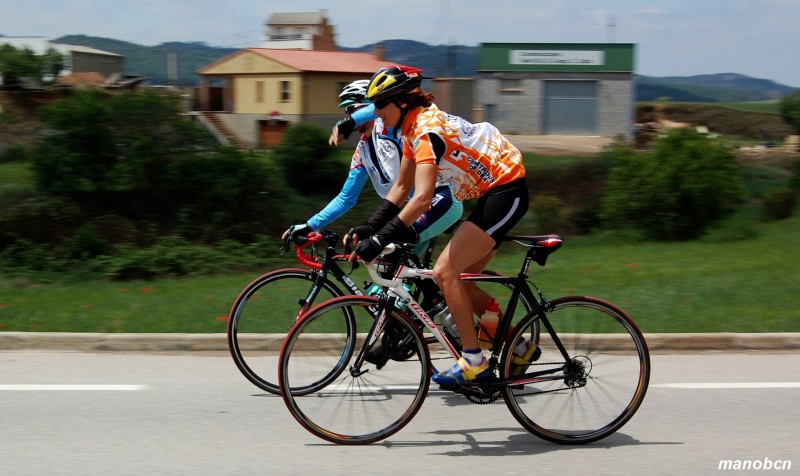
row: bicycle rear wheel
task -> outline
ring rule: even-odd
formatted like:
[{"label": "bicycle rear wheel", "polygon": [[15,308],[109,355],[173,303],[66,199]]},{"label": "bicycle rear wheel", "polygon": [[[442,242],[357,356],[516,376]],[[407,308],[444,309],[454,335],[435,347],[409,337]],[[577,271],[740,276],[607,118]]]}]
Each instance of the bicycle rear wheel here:
[{"label": "bicycle rear wheel", "polygon": [[[430,382],[431,373],[429,353],[421,333],[410,317],[396,308],[392,309],[387,322],[379,337],[383,340],[384,348],[393,353],[393,359],[379,370],[366,361],[357,369],[353,366],[375,321],[369,309],[380,305],[381,301],[374,297],[348,296],[327,301],[303,316],[288,334],[280,356],[279,375],[283,398],[290,412],[304,428],[322,439],[339,444],[368,444],[387,438],[401,429],[411,420],[423,404]],[[355,352],[342,353],[350,337],[337,328],[344,313],[353,314],[358,337]],[[326,386],[311,394],[304,394],[296,390],[320,381],[337,365],[344,370]]]},{"label": "bicycle rear wheel", "polygon": [[591,297],[575,296],[557,299],[550,302],[543,318],[534,312],[524,318],[515,329],[513,340],[527,332],[536,321],[540,321],[541,330],[539,342],[541,356],[519,375],[511,376],[516,366],[512,365],[512,347],[507,345],[501,358],[501,375],[517,382],[503,389],[503,397],[510,411],[524,428],[543,439],[559,444],[583,444],[599,440],[617,431],[633,416],[643,401],[648,386],[650,371],[650,356],[644,337],[635,322],[620,309],[610,303]]},{"label": "bicycle rear wheel", "polygon": [[[233,305],[228,319],[227,336],[229,350],[238,368],[247,379],[261,389],[276,395],[280,394],[277,378],[277,366],[280,348],[287,333],[295,322],[300,311],[305,306],[316,275],[312,270],[297,268],[287,268],[277,270],[264,274],[249,284],[239,295]],[[320,303],[334,297],[342,296],[343,292],[333,283],[326,279],[323,283],[315,300]]]}]

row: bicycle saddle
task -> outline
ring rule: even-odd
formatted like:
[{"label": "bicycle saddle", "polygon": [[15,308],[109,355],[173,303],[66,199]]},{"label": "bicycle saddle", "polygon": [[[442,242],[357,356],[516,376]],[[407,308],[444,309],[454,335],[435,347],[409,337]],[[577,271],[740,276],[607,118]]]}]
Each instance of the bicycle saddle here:
[{"label": "bicycle saddle", "polygon": [[544,266],[547,260],[548,256],[560,248],[562,244],[563,240],[559,235],[551,234],[549,235],[532,235],[528,236],[508,235],[504,236],[504,241],[514,241],[524,246],[531,248],[527,253],[539,266]]}]

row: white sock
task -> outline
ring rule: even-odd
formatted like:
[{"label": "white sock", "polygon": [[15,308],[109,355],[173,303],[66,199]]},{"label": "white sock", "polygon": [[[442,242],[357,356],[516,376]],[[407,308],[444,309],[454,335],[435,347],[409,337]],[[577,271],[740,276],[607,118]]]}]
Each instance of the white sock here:
[{"label": "white sock", "polygon": [[528,350],[530,346],[530,342],[527,337],[524,337],[519,339],[514,349],[513,353],[518,356],[523,356]]},{"label": "white sock", "polygon": [[484,358],[483,355],[482,350],[478,349],[477,351],[473,350],[464,350],[462,353],[462,357],[471,365],[478,365],[483,362]]}]

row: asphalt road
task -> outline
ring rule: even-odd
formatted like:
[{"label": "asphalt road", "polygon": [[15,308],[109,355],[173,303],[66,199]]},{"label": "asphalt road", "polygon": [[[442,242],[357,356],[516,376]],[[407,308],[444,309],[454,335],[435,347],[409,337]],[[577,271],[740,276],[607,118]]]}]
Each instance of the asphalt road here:
[{"label": "asphalt road", "polygon": [[[652,475],[758,474],[763,473],[800,474],[800,353],[711,353],[654,355],[651,385],[645,402],[632,421],[611,437],[587,446],[569,447],[546,443],[521,429],[501,401],[489,406],[474,406],[455,394],[433,391],[413,423],[386,441],[362,448],[331,445],[306,432],[292,419],[280,398],[265,394],[245,380],[225,353],[144,354],[22,351],[0,351],[0,475],[251,475],[344,474],[421,475],[495,474],[504,475]],[[719,471],[720,460],[772,462],[791,462],[791,469],[752,471]]]}]

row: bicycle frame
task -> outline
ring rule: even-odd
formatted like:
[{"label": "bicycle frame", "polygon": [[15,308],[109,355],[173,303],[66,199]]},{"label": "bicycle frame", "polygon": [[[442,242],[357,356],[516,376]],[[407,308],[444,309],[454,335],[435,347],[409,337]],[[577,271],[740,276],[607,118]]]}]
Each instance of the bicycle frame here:
[{"label": "bicycle frame", "polygon": [[[534,293],[528,281],[528,273],[532,260],[543,266],[548,255],[560,247],[562,238],[549,234],[545,239],[538,237],[509,236],[504,239],[525,245],[522,241],[530,242],[531,249],[527,252],[521,268],[517,276],[491,274],[461,273],[461,279],[465,281],[498,283],[512,286],[512,291],[504,317],[501,321],[492,343],[490,363],[492,369],[496,368],[500,358],[501,350],[511,326],[520,296],[524,296],[533,307],[532,312],[539,314],[539,320],[545,327],[554,340],[566,363],[569,359],[568,353],[547,319],[544,310],[548,303],[537,288],[538,298]],[[372,262],[366,266],[374,283],[388,288],[388,299],[398,300],[407,306],[409,310],[431,333],[434,337],[448,352],[455,361],[459,358],[459,354],[433,320],[402,285],[403,280],[408,278],[425,279],[433,279],[433,271],[429,269],[410,268],[399,264],[391,279],[381,277],[378,269],[383,263]],[[365,345],[354,366],[357,370],[363,362],[363,357],[377,340],[386,324],[387,315],[384,309],[374,323]],[[564,368],[558,368],[530,374],[525,378],[514,378],[513,383],[532,383],[549,379],[543,375],[558,372]],[[386,255],[396,251],[397,245],[391,244],[381,254]],[[534,242],[543,243],[547,249],[542,257],[542,250],[533,247]],[[394,306],[393,301],[389,301],[388,310]],[[509,384],[507,380],[499,384]]]},{"label": "bicycle frame", "polygon": [[343,269],[338,265],[338,261],[347,261],[350,256],[337,253],[334,243],[330,242],[326,248],[325,252],[324,259],[320,262],[304,252],[305,248],[322,240],[325,236],[319,232],[310,234],[306,243],[296,245],[295,250],[295,254],[299,262],[312,269],[312,274],[313,278],[312,285],[307,295],[299,301],[301,308],[298,313],[297,318],[310,309],[311,305],[316,299],[320,291],[322,282],[327,278],[328,274],[332,274],[335,279],[339,282],[353,295],[363,295],[362,291]]},{"label": "bicycle frame", "polygon": [[[442,385],[442,389],[464,395],[471,403],[488,404],[502,398],[512,415],[526,430],[550,442],[565,444],[584,444],[602,439],[620,429],[634,414],[642,402],[650,376],[650,361],[646,342],[637,324],[622,310],[611,303],[589,296],[565,296],[547,300],[528,275],[531,260],[543,266],[549,255],[561,246],[561,238],[554,235],[508,237],[528,247],[519,272],[502,276],[486,270],[479,274],[462,274],[460,278],[474,283],[498,283],[510,291],[494,295],[503,301],[507,310],[493,339],[486,377],[453,385]],[[387,290],[376,297],[341,296],[321,304],[302,317],[289,332],[280,353],[279,374],[281,394],[293,417],[308,431],[325,440],[340,444],[363,444],[376,442],[395,434],[414,418],[430,391],[431,374],[437,372],[428,346],[436,340],[445,350],[438,358],[457,360],[458,339],[454,341],[449,325],[436,324],[424,300],[421,306],[403,283],[412,279],[424,284],[435,277],[432,270],[383,261],[365,264],[372,280]],[[390,246],[382,255],[397,251],[403,259],[412,246],[403,244]],[[398,362],[384,373],[385,360],[376,360],[378,354]],[[461,333],[471,333],[472,319],[466,319]],[[319,346],[321,333],[333,343],[323,348]],[[514,321],[513,315],[521,304],[524,316]],[[382,345],[383,354],[372,353],[376,345]],[[532,345],[516,348],[529,339]]]},{"label": "bicycle frame", "polygon": [[[295,255],[300,263],[312,269],[313,282],[306,297],[298,302],[302,306],[297,315],[297,318],[309,310],[320,292],[321,284],[330,274],[347,289],[351,295],[364,295],[360,288],[338,264],[339,261],[349,261],[351,255],[346,252],[342,254],[338,253],[335,247],[335,241],[339,239],[336,235],[324,229],[323,233],[313,232],[308,235],[306,242],[295,246]],[[319,242],[326,238],[329,242],[326,248],[324,258],[321,262],[305,252],[306,248]],[[422,263],[430,263],[436,240],[436,237],[430,239]],[[376,284],[382,285],[374,280]]]}]

